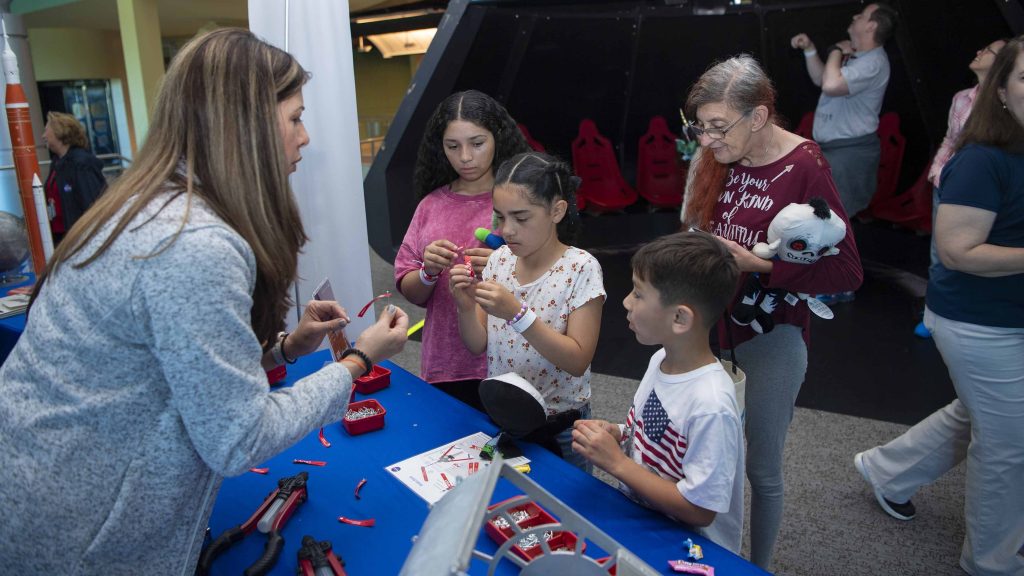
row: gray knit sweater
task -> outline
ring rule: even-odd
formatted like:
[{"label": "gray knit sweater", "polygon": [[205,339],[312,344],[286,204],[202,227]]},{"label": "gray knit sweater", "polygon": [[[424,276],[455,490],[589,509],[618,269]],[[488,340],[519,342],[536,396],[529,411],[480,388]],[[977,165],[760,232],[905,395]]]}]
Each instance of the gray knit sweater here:
[{"label": "gray knit sweater", "polygon": [[[351,390],[351,376],[343,366],[335,363],[283,390],[270,392],[260,362],[262,350],[251,328],[252,293],[256,276],[256,262],[248,244],[199,200],[194,200],[187,225],[167,250],[152,258],[139,258],[167,245],[183,221],[186,202],[182,194],[147,223],[166,199],[153,202],[98,261],[80,270],[67,265],[47,281],[29,316],[25,332],[0,371],[0,572],[14,574],[192,574],[222,476],[236,475],[285,449],[315,428],[341,419]],[[104,232],[79,255],[90,255],[108,233]]]}]

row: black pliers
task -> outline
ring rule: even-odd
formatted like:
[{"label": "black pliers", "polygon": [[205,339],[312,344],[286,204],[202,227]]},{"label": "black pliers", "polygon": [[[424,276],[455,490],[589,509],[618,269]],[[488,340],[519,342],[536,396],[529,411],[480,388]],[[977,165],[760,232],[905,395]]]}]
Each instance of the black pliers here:
[{"label": "black pliers", "polygon": [[302,546],[298,553],[298,568],[296,572],[298,576],[347,576],[344,567],[344,563],[332,550],[332,544],[328,541],[317,541],[313,536],[305,535],[302,541]]},{"label": "black pliers", "polygon": [[196,571],[197,576],[206,576],[215,558],[256,529],[268,535],[263,555],[244,571],[245,576],[261,576],[269,571],[276,562],[285,541],[279,531],[299,505],[305,502],[307,498],[306,482],[308,478],[308,472],[301,472],[296,475],[278,480],[278,488],[270,493],[258,509],[245,523],[227,530],[218,536],[201,554]]}]

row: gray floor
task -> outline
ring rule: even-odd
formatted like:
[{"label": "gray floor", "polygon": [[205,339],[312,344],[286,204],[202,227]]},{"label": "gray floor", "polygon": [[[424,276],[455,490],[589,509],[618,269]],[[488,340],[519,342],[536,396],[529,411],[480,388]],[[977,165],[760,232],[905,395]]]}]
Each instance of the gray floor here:
[{"label": "gray floor", "polygon": [[[796,408],[785,452],[786,494],[785,514],[773,567],[776,574],[808,576],[881,574],[934,576],[963,574],[957,563],[964,534],[963,507],[964,469],[962,465],[933,485],[922,489],[914,499],[919,515],[910,522],[895,521],[882,512],[851,463],[854,453],[892,439],[907,426],[813,410]],[[617,421],[625,418],[637,381],[594,373],[592,383],[594,417]],[[392,266],[371,252],[372,277],[377,293],[394,288]],[[394,361],[415,374],[420,368],[420,343],[412,341]],[[394,302],[408,312],[414,322],[424,318],[423,310],[412,305],[396,294]],[[748,540],[745,534],[743,554],[747,555]],[[746,507],[749,512],[749,486]],[[606,482],[611,478],[599,473]],[[606,313],[619,312],[609,308]]]}]

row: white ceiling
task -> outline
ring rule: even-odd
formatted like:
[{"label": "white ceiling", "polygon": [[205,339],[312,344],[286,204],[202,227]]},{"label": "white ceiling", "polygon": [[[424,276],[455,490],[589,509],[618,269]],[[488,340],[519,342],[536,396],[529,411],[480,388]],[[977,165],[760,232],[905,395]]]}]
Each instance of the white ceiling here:
[{"label": "white ceiling", "polygon": [[[247,26],[247,0],[157,0],[162,36],[190,36],[206,24],[212,22],[224,26]],[[23,18],[27,28],[80,28],[118,30],[117,0],[80,0],[61,6],[24,14]],[[381,5],[394,4],[393,0],[349,0],[350,12],[359,12]]]}]

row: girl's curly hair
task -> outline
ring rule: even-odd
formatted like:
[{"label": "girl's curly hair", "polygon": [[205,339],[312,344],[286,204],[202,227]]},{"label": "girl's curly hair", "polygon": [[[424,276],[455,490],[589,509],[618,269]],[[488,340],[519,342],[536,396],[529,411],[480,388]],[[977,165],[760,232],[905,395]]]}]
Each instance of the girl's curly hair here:
[{"label": "girl's curly hair", "polygon": [[504,107],[491,97],[477,90],[469,90],[452,94],[439,104],[427,124],[419,149],[414,172],[414,180],[418,201],[434,190],[457,179],[458,175],[446,157],[443,146],[443,135],[449,123],[458,120],[468,121],[490,131],[495,140],[495,151],[492,163],[492,172],[506,160],[514,155],[531,150],[513,119]]}]

